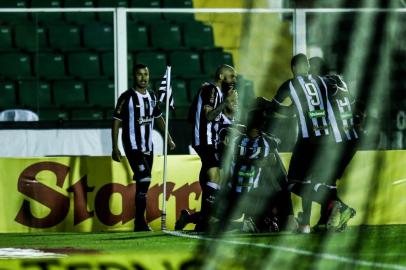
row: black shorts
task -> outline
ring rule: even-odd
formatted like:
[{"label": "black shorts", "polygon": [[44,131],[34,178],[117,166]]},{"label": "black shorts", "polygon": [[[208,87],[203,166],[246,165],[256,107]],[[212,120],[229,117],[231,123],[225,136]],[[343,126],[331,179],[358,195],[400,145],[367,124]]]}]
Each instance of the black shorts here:
[{"label": "black shorts", "polygon": [[125,152],[131,168],[134,174],[133,176],[133,180],[138,181],[142,181],[144,182],[151,181],[151,174],[153,162],[153,153],[151,152],[148,154],[141,152],[143,151],[135,150],[130,150],[126,149]]},{"label": "black shorts", "polygon": [[326,151],[327,143],[323,141],[317,143],[307,139],[300,139],[296,144],[294,148],[289,166],[288,175],[287,177],[289,182],[304,182],[309,181],[316,182],[320,182],[320,180],[325,178],[323,175],[324,171],[322,162],[324,163],[323,159],[323,155]]},{"label": "black shorts", "polygon": [[220,167],[221,162],[219,156],[219,154],[215,146],[207,145],[209,146],[195,146],[194,148],[201,160],[202,164],[202,169],[208,170],[215,167]]}]

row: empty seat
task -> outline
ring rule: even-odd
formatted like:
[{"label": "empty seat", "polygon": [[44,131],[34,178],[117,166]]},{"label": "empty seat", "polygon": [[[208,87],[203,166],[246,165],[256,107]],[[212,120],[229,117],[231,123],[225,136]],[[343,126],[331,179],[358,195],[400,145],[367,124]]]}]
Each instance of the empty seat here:
[{"label": "empty seat", "polygon": [[32,51],[36,51],[47,46],[46,28],[34,25],[16,25],[15,30],[15,41],[16,47]]},{"label": "empty seat", "polygon": [[173,82],[171,83],[172,87],[172,91],[175,104],[176,107],[188,107],[190,106],[190,102],[188,96],[187,85],[185,81],[184,80],[180,80],[176,79],[171,81]]},{"label": "empty seat", "polygon": [[162,78],[164,75],[166,69],[167,63],[166,55],[164,53],[160,52],[142,52],[144,53],[140,53],[136,54],[136,63],[144,64],[148,66],[150,74],[151,77],[156,78]]},{"label": "empty seat", "polygon": [[128,7],[128,0],[99,0],[97,1],[98,7]]},{"label": "empty seat", "polygon": [[49,107],[52,105],[51,100],[51,88],[49,83],[47,82],[35,80],[24,80],[22,81],[18,81],[18,88],[20,105],[33,108],[38,107]]},{"label": "empty seat", "polygon": [[[35,23],[35,21],[44,22],[56,22],[61,20],[62,18],[62,13],[60,12],[36,12],[31,14],[32,19]],[[31,4],[30,4],[32,8],[58,8],[62,7],[62,0],[31,0]]]},{"label": "empty seat", "polygon": [[207,79],[201,78],[196,78],[198,79],[194,79],[190,80],[189,85],[189,97],[191,101],[193,101],[200,89],[203,83],[212,81],[208,78]]},{"label": "empty seat", "polygon": [[69,114],[66,110],[60,109],[40,109],[38,112],[40,121],[44,121],[63,120],[68,120],[69,118]]},{"label": "empty seat", "polygon": [[56,79],[65,77],[65,66],[64,55],[57,53],[40,53],[34,58],[36,75],[41,78],[46,79]]},{"label": "empty seat", "polygon": [[97,106],[105,108],[113,108],[115,100],[114,101],[115,87],[114,82],[109,80],[97,80],[95,81],[89,81],[87,84],[88,96],[89,100],[89,104],[93,106]]},{"label": "empty seat", "polygon": [[104,50],[112,50],[114,45],[114,31],[112,26],[108,24],[98,23],[93,23],[85,26],[83,34],[84,46],[91,49]]},{"label": "empty seat", "polygon": [[16,95],[15,86],[13,83],[9,82],[0,82],[0,97],[1,95],[0,102],[0,107],[1,109],[10,108],[14,108],[16,105]]},{"label": "empty seat", "polygon": [[[106,52],[108,53],[103,53],[101,57],[102,65],[102,69],[103,75],[111,77],[114,77],[114,53],[112,52]],[[128,60],[127,64],[128,70],[128,74],[131,74],[133,66],[133,59],[132,54],[128,54]]]},{"label": "empty seat", "polygon": [[[134,20],[132,21],[143,22],[152,23],[159,22],[163,20],[162,15],[161,13],[150,13],[130,12],[132,13],[128,13],[130,19]],[[131,7],[136,8],[160,8],[161,4],[160,0],[130,0],[131,4],[130,2]]]},{"label": "empty seat", "polygon": [[127,24],[127,41],[128,51],[135,51],[141,49],[145,49],[149,47],[148,36],[148,30],[146,26],[132,23]]},{"label": "empty seat", "polygon": [[99,55],[95,53],[80,52],[78,53],[73,53],[69,54],[68,59],[68,68],[70,75],[77,76],[81,78],[91,78],[100,76],[100,72]]},{"label": "empty seat", "polygon": [[81,46],[80,27],[72,25],[66,24],[61,24],[59,25],[53,25],[49,27],[49,36],[50,46],[55,49],[59,49],[64,51],[69,50],[74,50],[80,48]]},{"label": "empty seat", "polygon": [[85,94],[85,87],[83,83],[79,81],[67,80],[62,81],[58,81],[54,82],[53,88],[54,96],[54,100],[56,105],[62,107],[82,107],[86,105]]},{"label": "empty seat", "polygon": [[185,24],[184,29],[184,38],[185,46],[191,48],[196,48],[200,49],[205,48],[213,48],[214,46],[213,30],[211,26],[203,24],[204,23],[188,23],[190,24]]},{"label": "empty seat", "polygon": [[[95,14],[92,12],[65,12],[65,18],[68,22],[72,22],[81,24],[85,24],[91,22],[95,20]],[[69,8],[73,7],[80,8],[94,8],[95,6],[95,1],[93,0],[68,0],[70,1],[65,1],[65,7]]]},{"label": "empty seat", "polygon": [[27,0],[4,0],[0,1],[0,8],[26,8],[27,6]]},{"label": "empty seat", "polygon": [[0,54],[0,74],[7,77],[18,78],[30,77],[32,75],[31,68],[31,61],[29,55],[21,53],[8,53],[6,54]]},{"label": "empty seat", "polygon": [[62,0],[31,0],[31,2],[30,6],[33,8],[57,8],[62,7]]},{"label": "empty seat", "polygon": [[[163,13],[163,17],[167,20],[169,20],[177,22],[192,22],[196,19],[195,18],[193,13]],[[193,8],[193,1],[191,0],[163,0],[163,7],[168,8]]]},{"label": "empty seat", "polygon": [[222,50],[213,50],[211,51],[207,51],[203,53],[203,68],[205,73],[209,75],[213,75],[216,71],[217,67],[223,64],[227,64],[233,66],[233,61],[232,54],[227,52],[223,52]]},{"label": "empty seat", "polygon": [[0,50],[8,50],[12,49],[12,31],[10,27],[6,26],[0,26]]},{"label": "empty seat", "polygon": [[199,53],[191,51],[176,51],[170,54],[170,61],[172,68],[172,72],[173,76],[178,77],[186,78],[197,77],[202,74],[200,57]]},{"label": "empty seat", "polygon": [[[26,12],[22,12],[14,13],[9,12],[7,13],[0,13],[0,22],[9,23],[19,23],[23,21],[28,21],[28,15]],[[27,0],[4,0],[0,1],[0,8],[26,8],[27,6]]]},{"label": "empty seat", "polygon": [[181,33],[179,25],[168,23],[160,23],[151,25],[151,42],[153,47],[166,50],[170,49],[174,49],[182,47],[181,44]]},{"label": "empty seat", "polygon": [[80,109],[76,110],[73,110],[71,114],[71,119],[74,120],[103,120],[104,117],[103,112],[104,111],[93,109]]}]

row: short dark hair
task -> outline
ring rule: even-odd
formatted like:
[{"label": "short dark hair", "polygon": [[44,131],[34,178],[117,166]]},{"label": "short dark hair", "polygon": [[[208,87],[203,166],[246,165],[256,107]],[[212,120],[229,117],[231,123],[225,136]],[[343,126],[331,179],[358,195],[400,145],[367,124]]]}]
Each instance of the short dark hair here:
[{"label": "short dark hair", "polygon": [[222,74],[224,70],[228,69],[232,70],[235,69],[231,66],[227,64],[223,64],[219,66],[218,66],[215,73],[215,78],[216,80],[220,79],[220,75]]},{"label": "short dark hair", "polygon": [[264,111],[260,109],[256,108],[248,112],[249,118],[248,116],[247,126],[247,130],[250,130],[255,128],[261,130],[262,130],[263,126],[264,126],[265,118]]},{"label": "short dark hair", "polygon": [[299,62],[307,60],[307,56],[305,54],[301,53],[298,54],[292,57],[291,62],[291,68],[293,72],[293,67],[297,65]]},{"label": "short dark hair", "polygon": [[140,63],[138,63],[134,65],[133,68],[133,74],[135,74],[137,70],[148,68],[147,65]]}]

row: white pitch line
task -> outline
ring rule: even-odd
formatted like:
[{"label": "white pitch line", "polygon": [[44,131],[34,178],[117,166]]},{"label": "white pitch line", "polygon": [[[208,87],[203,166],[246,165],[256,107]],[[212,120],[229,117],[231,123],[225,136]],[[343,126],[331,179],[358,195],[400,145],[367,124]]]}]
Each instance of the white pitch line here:
[{"label": "white pitch line", "polygon": [[271,249],[281,251],[289,252],[306,256],[312,256],[317,258],[335,261],[351,264],[359,266],[364,266],[383,269],[406,270],[406,266],[396,264],[382,263],[363,260],[358,260],[332,254],[324,253],[317,253],[310,251],[294,248],[269,244],[259,243],[249,243],[232,240],[217,239],[213,238],[205,237],[198,235],[190,235],[178,232],[172,231],[163,231],[170,235],[182,237],[209,241],[220,242],[230,244],[246,246],[252,246],[260,248]]},{"label": "white pitch line", "polygon": [[406,183],[406,178],[402,179],[400,179],[393,182],[392,184],[395,185]]},{"label": "white pitch line", "polygon": [[0,260],[3,259],[7,259],[28,258],[57,258],[64,257],[67,255],[62,254],[47,252],[45,252],[40,250],[32,249],[12,248],[0,248]]}]

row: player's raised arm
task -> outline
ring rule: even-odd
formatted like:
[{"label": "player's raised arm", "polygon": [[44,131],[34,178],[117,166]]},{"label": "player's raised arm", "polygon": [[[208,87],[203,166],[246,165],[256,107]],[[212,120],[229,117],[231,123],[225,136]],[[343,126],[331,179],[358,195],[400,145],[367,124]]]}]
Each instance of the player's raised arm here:
[{"label": "player's raised arm", "polygon": [[205,115],[207,120],[209,121],[213,121],[218,115],[228,107],[231,106],[237,102],[238,95],[236,90],[229,90],[226,97],[222,103],[217,107],[214,110],[213,107],[207,104],[204,108]]}]

